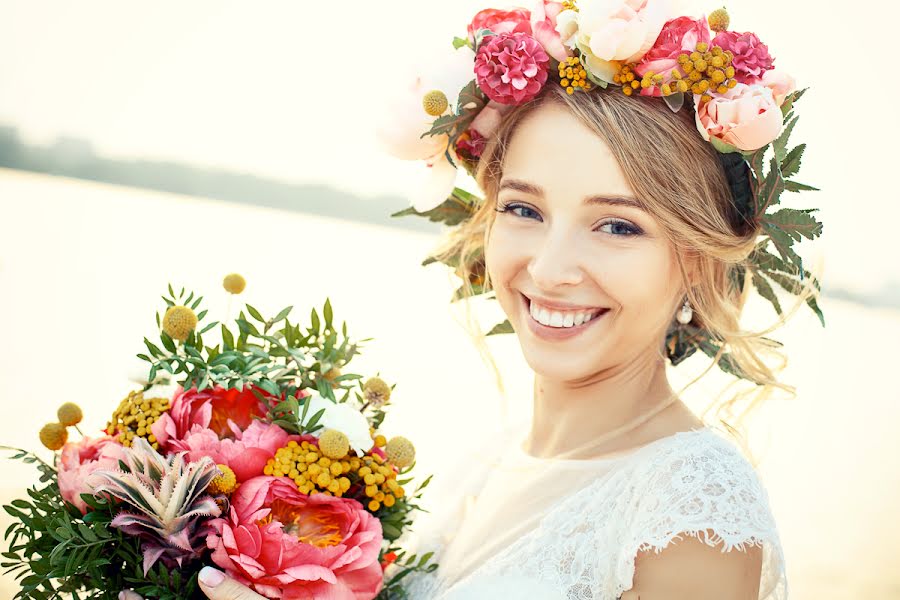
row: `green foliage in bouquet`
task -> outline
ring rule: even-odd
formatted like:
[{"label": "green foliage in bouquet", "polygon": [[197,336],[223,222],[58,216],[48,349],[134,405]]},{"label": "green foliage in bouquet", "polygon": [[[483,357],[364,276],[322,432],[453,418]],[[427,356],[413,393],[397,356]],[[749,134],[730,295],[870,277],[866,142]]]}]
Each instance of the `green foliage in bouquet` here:
[{"label": "green foliage in bouquet", "polygon": [[[796,181],[806,144],[800,144],[789,149],[789,138],[799,118],[794,111],[794,106],[806,89],[790,93],[782,104],[783,128],[779,138],[754,152],[743,152],[716,139],[710,140],[722,155],[740,153],[740,158],[731,162],[751,171],[751,197],[742,202],[740,198],[734,198],[735,204],[743,218],[761,225],[760,239],[747,261],[731,270],[730,281],[735,290],[743,290],[748,276],[757,293],[771,303],[778,316],[784,313],[774,289],[773,284],[794,295],[802,293],[805,280],[809,280],[816,290],[820,290],[820,283],[805,267],[792,245],[804,239],[814,239],[821,235],[823,226],[813,215],[818,209],[772,208],[778,206],[783,192],[817,191],[814,187]],[[699,350],[711,358],[719,357],[717,364],[721,370],[740,378],[746,378],[725,348],[723,341],[711,332],[691,323],[681,324],[674,320],[667,333],[666,344],[668,357],[673,365],[678,365]],[[464,224],[478,211],[484,200],[456,187],[446,200],[431,210],[420,212],[411,207],[391,214],[395,217],[415,215],[453,227]],[[469,258],[468,270],[476,275],[476,281],[470,283],[475,296],[486,294],[477,277],[484,269],[483,254]],[[459,257],[438,258],[432,255],[423,261],[423,266],[441,261],[459,274]],[[511,324],[507,320],[494,326],[487,335],[514,333]],[[813,295],[805,300],[824,326],[824,317]],[[451,303],[465,297],[463,286],[453,293]],[[440,123],[448,126],[453,123],[451,116]]]}]

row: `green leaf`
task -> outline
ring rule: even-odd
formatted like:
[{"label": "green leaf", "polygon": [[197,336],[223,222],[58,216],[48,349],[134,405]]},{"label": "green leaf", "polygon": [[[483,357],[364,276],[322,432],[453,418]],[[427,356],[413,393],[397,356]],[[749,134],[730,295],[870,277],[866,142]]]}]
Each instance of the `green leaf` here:
[{"label": "green leaf", "polygon": [[224,347],[226,349],[233,349],[235,346],[234,337],[225,324],[221,324],[221,330]]},{"label": "green leaf", "polygon": [[320,321],[317,313],[314,307],[311,312],[311,329],[314,334],[318,336],[320,328]]},{"label": "green leaf", "polygon": [[431,210],[420,212],[411,207],[392,214],[392,217],[411,215],[427,217],[429,221],[443,223],[449,226],[455,226],[471,218],[481,203],[481,199],[459,188],[455,188],[450,196],[443,202]]},{"label": "green leaf", "polygon": [[274,318],[272,322],[278,322],[286,318],[292,310],[293,306],[288,306],[280,311]]},{"label": "green leaf", "polygon": [[809,191],[820,191],[818,188],[797,182],[795,181],[789,180],[785,182],[785,189],[792,192]]},{"label": "green leaf", "polygon": [[803,237],[809,239],[813,239],[822,233],[823,224],[815,219],[811,214],[819,209],[789,209],[785,208],[774,213],[765,215],[764,222],[770,223],[778,226],[794,239],[799,241]]},{"label": "green leaf", "polygon": [[762,275],[754,271],[752,274],[752,283],[761,296],[770,301],[778,314],[782,315],[782,308],[776,295],[772,287],[765,279]]},{"label": "green leaf", "polygon": [[775,158],[779,165],[784,161],[786,146],[791,133],[799,118],[798,115],[790,119],[779,136],[773,143]]},{"label": "green leaf", "polygon": [[247,303],[246,307],[251,316],[255,319],[262,323],[265,323],[265,319],[261,315],[255,308],[248,304]]},{"label": "green leaf", "polygon": [[515,333],[509,320],[505,320],[505,321],[494,326],[487,334],[488,336],[493,335],[503,334],[510,333]]},{"label": "green leaf", "polygon": [[453,46],[456,50],[464,46],[468,46],[474,50],[474,45],[466,38],[454,37],[453,42]]},{"label": "green leaf", "polygon": [[790,150],[785,157],[781,164],[782,177],[787,178],[791,177],[797,174],[801,165],[801,159],[806,147],[806,143],[802,143]]},{"label": "green leaf", "polygon": [[325,321],[325,325],[326,329],[333,329],[332,325],[333,317],[333,312],[331,304],[330,299],[326,299],[323,310],[323,314]]},{"label": "green leaf", "polygon": [[784,191],[785,187],[784,180],[781,174],[779,163],[773,158],[770,163],[770,169],[758,191],[756,197],[756,207],[755,214],[758,219],[765,213],[769,206],[778,204],[780,194]]},{"label": "green leaf", "polygon": [[163,331],[160,335],[161,340],[164,346],[168,351],[172,353],[176,353],[176,346],[173,339],[169,335]]}]

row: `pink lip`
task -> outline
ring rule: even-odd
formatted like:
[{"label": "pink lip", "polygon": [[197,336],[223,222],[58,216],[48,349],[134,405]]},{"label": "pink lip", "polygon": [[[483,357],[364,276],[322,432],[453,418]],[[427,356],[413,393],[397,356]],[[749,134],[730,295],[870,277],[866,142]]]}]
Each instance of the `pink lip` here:
[{"label": "pink lip", "polygon": [[567,328],[563,327],[562,328],[546,326],[534,320],[531,316],[529,306],[529,299],[525,296],[521,294],[524,317],[531,332],[539,338],[551,341],[572,338],[582,333],[603,317],[610,309],[604,309],[595,317],[583,324]]}]

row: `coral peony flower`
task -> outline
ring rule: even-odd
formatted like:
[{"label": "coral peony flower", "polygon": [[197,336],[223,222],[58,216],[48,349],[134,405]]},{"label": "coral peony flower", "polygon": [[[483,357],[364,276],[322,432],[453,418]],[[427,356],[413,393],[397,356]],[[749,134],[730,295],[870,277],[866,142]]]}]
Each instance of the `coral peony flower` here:
[{"label": "coral peony flower", "polygon": [[796,82],[794,78],[785,72],[771,69],[764,72],[761,82],[761,85],[772,89],[776,103],[781,106],[787,96],[796,90]]},{"label": "coral peony flower", "polygon": [[477,83],[483,92],[492,100],[501,104],[517,105],[534,98],[541,90],[548,77],[549,56],[532,36],[521,33],[492,35],[482,44],[475,58],[475,71]]},{"label": "coral peony flower", "polygon": [[495,34],[508,33],[523,33],[532,34],[531,15],[528,10],[520,8],[504,10],[489,8],[477,13],[467,27],[468,39],[473,44],[475,40],[475,34],[482,29],[488,29]]},{"label": "coral peony flower", "polygon": [[543,47],[546,52],[557,61],[562,61],[572,54],[563,43],[561,36],[557,29],[557,17],[563,11],[562,3],[548,0],[535,0],[535,6],[531,13],[531,34]]},{"label": "coral peony flower", "polygon": [[310,435],[298,436],[289,434],[277,425],[255,420],[243,431],[237,432],[234,439],[229,438],[221,439],[210,429],[195,424],[184,438],[175,444],[179,450],[186,450],[189,461],[198,461],[204,456],[210,456],[215,463],[227,465],[235,474],[237,481],[241,482],[263,474],[263,470],[268,460],[274,457],[275,451],[293,440],[299,442],[303,440],[314,442],[316,438]]},{"label": "coral peony flower", "polygon": [[[654,44],[635,67],[634,72],[641,76],[651,71],[655,74],[661,74],[667,79],[674,68],[678,67],[677,58],[681,53],[694,51],[698,42],[709,43],[712,35],[705,17],[696,20],[689,17],[679,17],[666,22]],[[657,86],[642,89],[642,95],[661,95]]]},{"label": "coral peony flower", "polygon": [[229,516],[211,522],[217,533],[207,536],[207,545],[213,551],[210,559],[236,579],[268,598],[293,599],[366,599],[376,597],[383,586],[383,574],[378,558],[383,535],[380,521],[366,511],[357,500],[316,493],[310,496],[303,494],[286,478],[263,476],[247,480],[232,496]]},{"label": "coral peony flower", "polygon": [[748,32],[741,33],[730,31],[718,33],[711,43],[720,46],[723,50],[733,52],[732,64],[735,69],[735,77],[740,83],[751,84],[758,83],[762,77],[763,73],[774,66],[774,60],[769,53],[768,48],[754,33]]},{"label": "coral peony flower", "polygon": [[713,95],[710,101],[700,104],[698,95],[694,97],[695,105],[699,107],[695,114],[697,129],[708,142],[712,136],[741,150],[749,151],[756,150],[775,140],[781,132],[783,121],[783,116],[770,88],[759,85],[750,85],[738,84],[724,95]]},{"label": "coral peony flower", "polygon": [[93,474],[99,469],[117,469],[119,460],[125,460],[125,452],[121,444],[109,436],[93,439],[86,437],[80,441],[67,443],[62,449],[58,469],[58,485],[62,497],[74,505],[85,515],[89,508],[79,495],[85,493],[93,493],[93,488],[102,481]]},{"label": "coral peony flower", "polygon": [[[597,78],[610,82],[618,69],[620,62],[636,62],[642,59],[645,53],[652,47],[669,16],[669,0],[593,0],[579,4],[579,11],[573,15],[558,15],[558,26],[563,39],[575,44],[582,54],[588,70]],[[577,26],[576,32],[569,35],[573,20]]]},{"label": "coral peony flower", "polygon": [[220,438],[232,437],[249,426],[255,416],[265,416],[266,406],[256,398],[249,386],[242,391],[234,388],[226,390],[219,386],[199,391],[193,388],[187,390],[179,389],[171,401],[171,408],[162,414],[158,420],[151,426],[151,430],[161,448],[169,450],[185,450],[182,441],[195,425],[209,429]]}]

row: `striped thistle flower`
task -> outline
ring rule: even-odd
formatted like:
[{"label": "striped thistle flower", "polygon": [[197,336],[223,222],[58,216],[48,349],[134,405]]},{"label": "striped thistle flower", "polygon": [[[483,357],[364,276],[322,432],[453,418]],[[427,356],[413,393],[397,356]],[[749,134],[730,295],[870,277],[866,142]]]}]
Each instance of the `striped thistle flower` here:
[{"label": "striped thistle flower", "polygon": [[207,491],[209,485],[220,473],[212,459],[205,457],[197,462],[187,462],[182,452],[166,459],[158,453],[142,438],[135,438],[133,447],[125,449],[126,463],[120,462],[121,470],[99,470],[94,473],[103,481],[93,489],[95,493],[107,492],[121,502],[123,510],[111,521],[111,525],[142,539],[143,567],[145,575],[159,559],[170,568],[200,556],[206,547],[206,535],[211,532],[208,521],[221,514],[221,510]]}]

